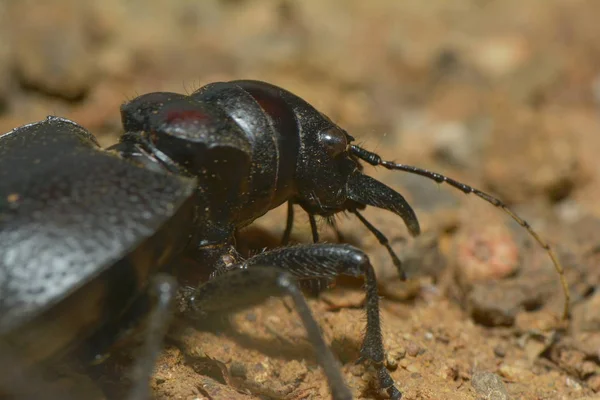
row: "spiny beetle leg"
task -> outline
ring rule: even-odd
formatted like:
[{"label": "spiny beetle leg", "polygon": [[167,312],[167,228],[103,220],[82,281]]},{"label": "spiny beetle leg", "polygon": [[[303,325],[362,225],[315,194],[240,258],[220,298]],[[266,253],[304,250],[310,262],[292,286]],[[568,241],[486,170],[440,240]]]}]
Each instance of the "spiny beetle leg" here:
[{"label": "spiny beetle leg", "polygon": [[133,376],[134,387],[132,391],[128,396],[128,400],[145,400],[149,398],[149,381],[153,373],[156,361],[162,348],[162,343],[167,331],[173,310],[172,309],[177,292],[178,285],[173,277],[161,274],[155,276],[150,284],[150,297],[154,302],[153,307],[149,316],[144,342],[141,351],[136,360],[132,370]]},{"label": "spiny beetle leg", "polygon": [[352,395],[342,376],[339,364],[323,338],[319,327],[303,295],[291,274],[269,265],[273,264],[265,263],[253,263],[251,268],[244,264],[230,268],[228,272],[213,278],[193,291],[184,293],[192,317],[220,311],[244,308],[260,303],[270,296],[289,295],[293,301],[315,351],[317,359],[326,374],[331,391],[333,400],[347,400],[352,399]]},{"label": "spiny beetle leg", "polygon": [[259,265],[273,265],[288,272],[301,281],[306,280],[333,278],[340,275],[363,276],[365,280],[367,325],[366,332],[361,349],[361,357],[360,361],[367,360],[373,363],[378,371],[378,379],[380,387],[386,390],[392,400],[401,399],[401,392],[394,386],[394,382],[384,365],[384,349],[381,329],[378,291],[375,273],[367,255],[362,251],[352,246],[345,244],[312,244],[310,245],[300,245],[282,248],[259,254],[243,263],[245,268],[251,269]]}]

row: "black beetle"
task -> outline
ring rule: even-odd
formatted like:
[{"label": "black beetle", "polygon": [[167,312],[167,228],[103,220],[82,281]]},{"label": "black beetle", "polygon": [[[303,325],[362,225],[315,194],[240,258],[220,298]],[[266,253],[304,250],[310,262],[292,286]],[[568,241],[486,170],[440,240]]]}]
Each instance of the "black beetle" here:
[{"label": "black beetle", "polygon": [[292,204],[299,204],[310,216],[314,240],[319,241],[314,216],[329,217],[343,211],[354,213],[388,250],[403,279],[400,262],[383,235],[363,217],[359,210],[372,206],[392,211],[402,218],[413,236],[421,231],[413,209],[399,193],[363,173],[362,163],[414,173],[474,194],[505,210],[547,249],[561,277],[567,300],[564,315],[568,315],[568,293],[559,262],[549,246],[523,221],[498,200],[478,190],[438,174],[418,168],[389,162],[354,144],[354,138],[299,97],[268,83],[247,80],[208,84],[190,95],[158,92],[138,96],[121,107],[124,132],[119,143],[103,151],[92,135],[76,123],[56,117],[20,127],[0,137],[0,343],[26,365],[42,363],[83,345],[97,353],[123,327],[139,317],[137,305],[154,299],[146,342],[147,351],[136,365],[140,381],[131,397],[138,399],[147,397],[147,382],[166,327],[177,284],[161,273],[184,251],[212,270],[210,279],[196,288],[182,290],[189,312],[199,314],[253,304],[272,294],[291,294],[326,374],[334,399],[348,399],[352,397],[296,283],[326,283],[342,274],[365,277],[367,326],[360,357],[374,364],[378,371],[378,384],[393,400],[402,397],[384,365],[384,349],[381,335],[376,277],[366,253],[346,244],[312,244],[283,247],[243,260],[235,250],[234,233],[284,202],[289,202],[289,216],[283,241],[287,242],[292,226]]}]

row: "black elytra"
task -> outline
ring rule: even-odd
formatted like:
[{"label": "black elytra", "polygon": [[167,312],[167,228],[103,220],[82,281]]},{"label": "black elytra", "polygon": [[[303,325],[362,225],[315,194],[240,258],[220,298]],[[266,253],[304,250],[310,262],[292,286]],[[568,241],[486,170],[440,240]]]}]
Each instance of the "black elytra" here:
[{"label": "black elytra", "polygon": [[[308,212],[315,242],[319,241],[315,216],[329,219],[341,211],[355,214],[387,250],[403,279],[402,265],[383,234],[360,213],[367,205],[387,210],[402,218],[412,236],[421,233],[416,214],[401,194],[365,174],[362,163],[418,174],[476,195],[511,214],[548,251],[561,277],[566,298],[564,317],[568,317],[568,291],[559,261],[547,243],[500,201],[476,189],[433,172],[387,161],[353,143],[354,138],[302,99],[277,86],[258,81],[242,80],[208,84],[190,95],[162,92],[144,94],[120,107],[124,132],[118,144],[102,150],[92,134],[74,122],[56,116],[17,128],[0,137],[0,371],[8,370],[15,359],[25,367],[45,362],[84,345],[96,352],[111,326],[114,331],[130,323],[140,299],[151,299],[144,352],[135,365],[136,383],[130,399],[147,399],[149,382],[179,285],[164,271],[183,251],[211,270],[210,279],[194,288],[182,288],[189,313],[202,315],[255,304],[272,295],[291,295],[335,400],[352,398],[337,361],[325,342],[298,285],[305,283],[323,286],[341,274],[365,278],[367,326],[360,357],[377,368],[377,385],[394,400],[402,397],[385,366],[376,277],[367,254],[351,245],[316,243],[281,247],[244,260],[235,252],[234,233],[287,201],[289,212],[283,242],[287,243],[292,229],[294,204]],[[32,382],[14,374],[0,374],[0,392],[31,397]]]}]

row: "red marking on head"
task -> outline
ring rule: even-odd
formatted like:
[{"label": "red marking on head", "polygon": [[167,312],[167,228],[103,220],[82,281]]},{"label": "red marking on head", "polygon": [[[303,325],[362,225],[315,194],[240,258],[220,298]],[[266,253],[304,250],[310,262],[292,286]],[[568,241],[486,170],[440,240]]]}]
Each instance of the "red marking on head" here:
[{"label": "red marking on head", "polygon": [[175,110],[173,111],[169,111],[166,116],[166,122],[169,123],[182,121],[188,121],[192,122],[197,121],[203,121],[211,118],[210,116],[203,112],[198,110]]}]

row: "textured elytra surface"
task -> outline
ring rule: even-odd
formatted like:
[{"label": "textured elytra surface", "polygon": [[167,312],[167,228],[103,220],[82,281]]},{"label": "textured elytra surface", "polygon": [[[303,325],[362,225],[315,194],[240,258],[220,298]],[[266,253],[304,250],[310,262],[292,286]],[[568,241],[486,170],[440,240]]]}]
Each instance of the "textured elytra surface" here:
[{"label": "textured elytra surface", "polygon": [[0,330],[6,330],[34,316],[62,299],[110,267],[116,261],[122,258],[140,242],[152,235],[176,212],[183,201],[191,195],[194,182],[144,170],[99,149],[88,132],[70,121],[51,117],[44,121],[26,126],[0,137],[0,241],[3,245],[0,256]]}]

